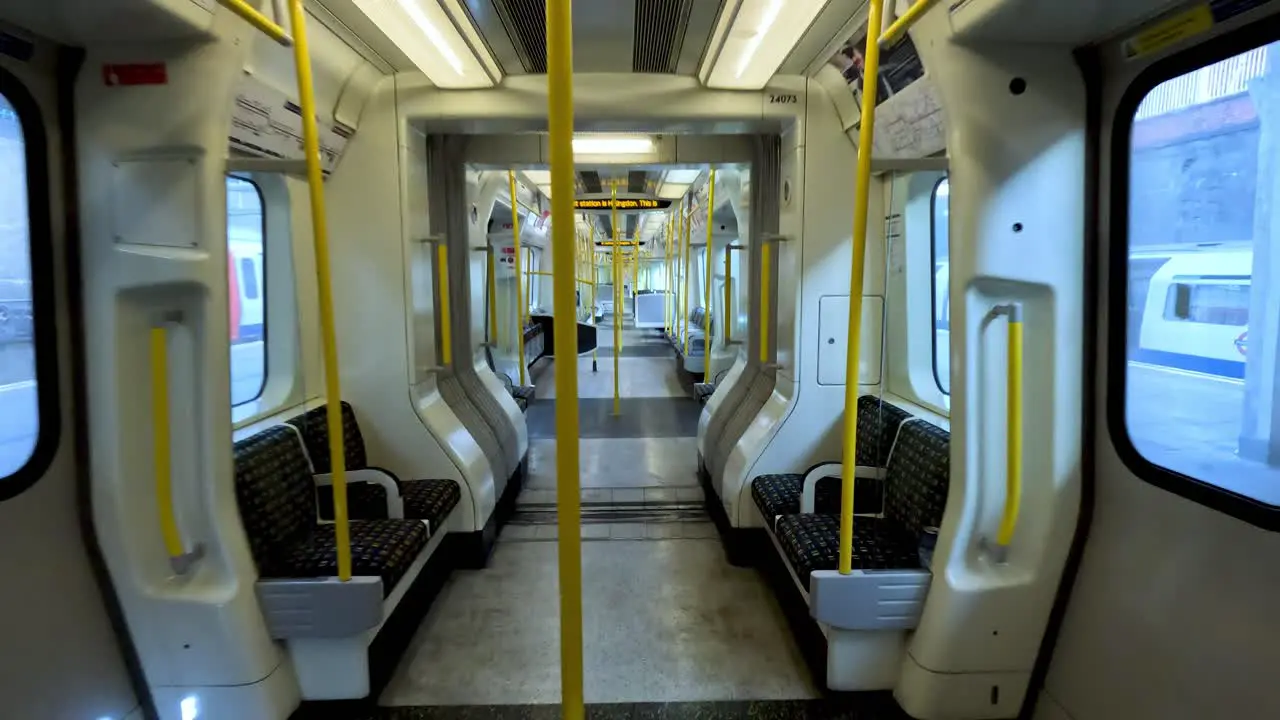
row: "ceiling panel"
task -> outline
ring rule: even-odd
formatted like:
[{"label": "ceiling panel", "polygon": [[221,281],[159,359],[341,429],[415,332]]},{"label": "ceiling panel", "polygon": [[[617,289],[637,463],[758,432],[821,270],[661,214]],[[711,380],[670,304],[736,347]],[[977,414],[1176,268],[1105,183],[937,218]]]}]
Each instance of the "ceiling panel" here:
[{"label": "ceiling panel", "polygon": [[[584,73],[623,73],[636,72],[691,75],[695,73],[724,0],[592,0],[575,3],[573,9],[574,39],[574,71]],[[541,74],[546,72],[545,0],[464,0],[472,20],[505,74]]]}]

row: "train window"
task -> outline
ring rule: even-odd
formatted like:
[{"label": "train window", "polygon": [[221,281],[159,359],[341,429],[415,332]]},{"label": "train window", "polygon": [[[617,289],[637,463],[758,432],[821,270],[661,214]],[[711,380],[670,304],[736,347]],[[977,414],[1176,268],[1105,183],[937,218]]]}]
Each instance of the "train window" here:
[{"label": "train window", "polygon": [[932,194],[931,213],[931,237],[933,278],[932,293],[933,323],[934,327],[932,356],[934,380],[942,394],[949,394],[950,370],[949,283],[949,178],[943,177],[936,183]]},{"label": "train window", "polygon": [[267,374],[266,331],[266,295],[260,282],[263,277],[265,224],[264,205],[260,189],[251,180],[229,176],[226,180],[227,202],[229,273],[231,401],[233,408],[258,400],[265,386]]},{"label": "train window", "polygon": [[0,499],[12,498],[40,479],[57,446],[57,391],[53,324],[44,315],[52,301],[51,267],[44,130],[35,101],[14,77],[0,69]]},{"label": "train window", "polygon": [[[1273,525],[1280,505],[1280,424],[1272,421],[1280,407],[1280,396],[1270,390],[1280,378],[1280,352],[1265,325],[1280,304],[1280,268],[1271,259],[1280,248],[1279,190],[1272,181],[1271,159],[1280,148],[1264,124],[1280,122],[1280,42],[1240,51],[1242,37],[1275,31],[1252,28],[1163,61],[1144,73],[1126,95],[1116,122],[1114,206],[1119,209],[1113,228],[1113,305],[1126,310],[1112,314],[1109,416],[1116,445],[1126,463],[1142,477],[1162,487],[1260,525]],[[1251,317],[1260,329],[1250,338]]]}]

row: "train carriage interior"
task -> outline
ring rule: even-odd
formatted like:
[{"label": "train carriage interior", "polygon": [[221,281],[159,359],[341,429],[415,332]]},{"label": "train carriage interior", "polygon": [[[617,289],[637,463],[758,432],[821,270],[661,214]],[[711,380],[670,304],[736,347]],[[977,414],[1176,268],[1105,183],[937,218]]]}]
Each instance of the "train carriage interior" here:
[{"label": "train carriage interior", "polygon": [[345,720],[742,717],[955,720],[1183,720],[1280,718],[1280,619],[1280,308],[1280,173],[1280,2],[1269,0],[0,0],[0,718],[7,720]]}]

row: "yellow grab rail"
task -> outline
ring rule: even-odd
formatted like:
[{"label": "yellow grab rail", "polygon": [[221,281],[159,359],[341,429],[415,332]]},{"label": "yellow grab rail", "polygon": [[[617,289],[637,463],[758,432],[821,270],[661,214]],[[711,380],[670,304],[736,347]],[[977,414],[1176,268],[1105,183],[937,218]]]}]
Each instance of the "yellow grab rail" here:
[{"label": "yellow grab rail", "polygon": [[221,5],[230,10],[280,45],[287,47],[294,44],[293,40],[281,25],[267,17],[243,0],[217,0]]},{"label": "yellow grab rail", "polygon": [[172,474],[171,427],[169,391],[167,330],[163,325],[150,329],[151,407],[153,434],[153,466],[157,507],[162,538],[172,568],[179,574],[185,574],[187,556],[178,526],[173,501]]},{"label": "yellow grab rail", "polygon": [[573,275],[574,255],[573,235],[574,158],[571,144],[573,131],[572,48],[572,0],[546,0],[547,71],[549,98],[550,164],[552,176],[552,244],[553,268],[557,282],[553,283],[554,344],[556,393],[557,481],[562,709],[564,720],[580,720],[584,717],[583,688],[582,578],[580,520],[578,380],[576,319],[574,315],[575,285],[567,280]]},{"label": "yellow grab rail", "polygon": [[713,234],[713,216],[715,204],[715,188],[716,170],[712,168],[709,175],[709,190],[707,212],[706,245],[704,252],[705,280],[704,299],[704,381],[711,377],[711,350],[712,294],[713,272],[712,264]]},{"label": "yellow grab rail", "polygon": [[328,233],[314,89],[306,30],[306,18],[302,0],[289,0],[289,10],[294,42],[294,58],[298,81],[312,225],[313,229],[326,392],[326,412],[334,503],[335,537],[338,576],[341,581],[349,581],[352,575],[343,430],[340,405],[341,390],[334,315]]},{"label": "yellow grab rail", "polygon": [[500,336],[498,323],[496,268],[495,248],[490,245],[485,248],[487,263],[487,287],[489,331],[489,340],[491,348],[497,348]]},{"label": "yellow grab rail", "polygon": [[769,326],[770,320],[771,262],[769,241],[767,239],[762,243],[761,252],[761,289],[759,362],[763,365],[769,364],[769,347],[770,337]]},{"label": "yellow grab rail", "polygon": [[[592,280],[591,283],[591,305],[590,309],[592,326],[596,326],[595,310],[598,298],[597,291],[598,277],[596,265],[595,249],[595,227],[594,223],[590,225],[589,248]],[[592,350],[592,372],[598,372],[598,340]]]},{"label": "yellow grab rail", "polygon": [[508,175],[511,204],[512,224],[515,261],[515,267],[517,315],[516,332],[519,367],[519,384],[523,386],[526,382],[526,372],[524,338],[527,303],[524,302],[521,248],[520,243],[520,229],[517,196],[517,190],[514,172],[509,170]]},{"label": "yellow grab rail", "polygon": [[883,0],[870,0],[867,37],[864,54],[864,74],[855,191],[852,258],[850,275],[849,306],[843,429],[843,452],[839,560],[838,569],[841,574],[851,575],[854,510],[855,462],[857,439],[857,407],[861,321],[868,224],[871,164],[879,65],[880,45],[875,34],[882,25]]},{"label": "yellow grab rail", "polygon": [[437,246],[437,284],[439,296],[438,304],[440,313],[441,341],[441,361],[443,366],[449,366],[453,365],[452,350],[451,319],[448,264],[448,251],[447,246],[442,240]]},{"label": "yellow grab rail", "polygon": [[673,301],[675,296],[672,288],[673,282],[671,272],[672,234],[674,230],[674,216],[669,214],[664,235],[664,256],[663,260],[666,283],[664,290],[664,333],[670,333],[673,328],[671,318],[674,313]]},{"label": "yellow grab rail", "polygon": [[[879,38],[878,45],[887,46],[894,43],[906,34],[907,30],[927,12],[938,0],[916,0],[903,15],[890,25]],[[868,25],[869,29],[875,26]]]},{"label": "yellow grab rail", "polygon": [[611,221],[614,243],[611,250],[613,298],[613,359],[614,373],[613,382],[614,396],[613,411],[614,415],[620,415],[621,410],[620,399],[620,367],[619,354],[621,343],[621,287],[622,277],[619,228],[616,201],[616,184],[613,184],[611,193],[612,199]]},{"label": "yellow grab rail", "polygon": [[1006,497],[996,542],[999,557],[1002,561],[1016,529],[1020,511],[1022,488],[1023,437],[1023,378],[1024,342],[1022,307],[1015,303],[1007,306],[1005,311],[1008,320],[1007,423]]}]

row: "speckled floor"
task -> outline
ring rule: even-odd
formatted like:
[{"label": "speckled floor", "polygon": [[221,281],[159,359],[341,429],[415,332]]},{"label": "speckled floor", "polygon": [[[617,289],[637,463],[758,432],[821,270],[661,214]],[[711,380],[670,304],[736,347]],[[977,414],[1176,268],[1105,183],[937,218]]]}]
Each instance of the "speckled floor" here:
[{"label": "speckled floor", "polygon": [[[604,720],[753,717],[757,718],[900,718],[892,698],[878,695],[838,701],[826,700],[811,678],[771,590],[756,570],[731,567],[702,507],[696,475],[696,410],[687,423],[670,357],[623,357],[623,412],[636,420],[622,428],[599,422],[600,431],[581,440],[583,519],[583,558],[584,691],[589,717]],[[560,718],[559,604],[555,534],[555,442],[535,434],[536,406],[531,408],[530,474],[515,517],[504,530],[486,569],[454,572],[416,634],[375,708],[341,716],[346,720],[512,720]],[[585,406],[612,397],[612,358],[605,370],[607,346],[601,352],[601,373],[591,374],[589,357],[578,360]],[[537,372],[539,402],[554,398],[551,366]],[[663,340],[630,330],[623,342],[633,348],[654,347]]]},{"label": "speckled floor", "polygon": [[[727,720],[733,718],[748,718],[758,720],[908,720],[887,693],[878,693],[837,700],[794,700],[663,703],[627,703],[587,704],[586,713],[587,720]],[[443,706],[412,708],[376,708],[353,715],[342,716],[342,720],[560,720],[562,713],[559,704],[541,705]],[[329,716],[307,714],[296,720],[318,720]]]},{"label": "speckled floor", "polygon": [[[585,695],[588,702],[604,703],[817,698],[817,693],[770,591],[754,570],[729,567],[717,539],[674,539],[583,543]],[[553,703],[559,700],[560,684],[556,547],[554,543],[500,541],[488,569],[455,573],[415,638],[380,701],[384,705],[463,705]]]}]

